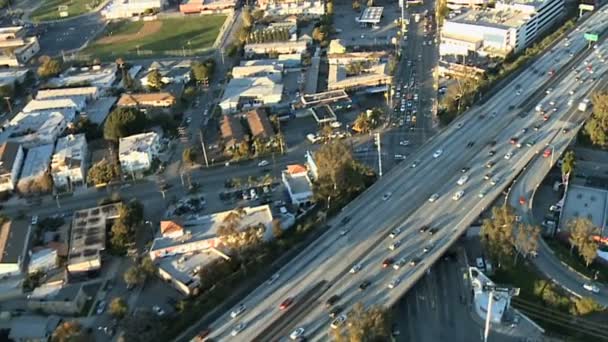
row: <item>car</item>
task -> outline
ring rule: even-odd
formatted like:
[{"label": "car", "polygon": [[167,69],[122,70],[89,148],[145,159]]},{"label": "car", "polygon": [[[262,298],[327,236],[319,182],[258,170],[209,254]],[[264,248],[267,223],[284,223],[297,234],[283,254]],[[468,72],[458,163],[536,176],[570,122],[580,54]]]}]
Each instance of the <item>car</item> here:
[{"label": "car", "polygon": [[410,166],[412,168],[416,168],[420,162],[419,160],[415,160]]},{"label": "car", "polygon": [[491,184],[493,185],[497,185],[496,184],[500,183],[501,179],[501,177],[497,175],[498,176],[494,176],[491,180]]},{"label": "car", "polygon": [[542,124],[538,124],[533,127],[534,131],[538,131],[540,129],[541,125]]},{"label": "car", "polygon": [[288,308],[293,302],[294,301],[293,297],[289,297],[283,301],[279,306],[280,311],[281,310],[284,310]]},{"label": "car", "polygon": [[401,229],[399,228],[395,228],[389,235],[390,238],[394,238],[401,233]]},{"label": "car", "polygon": [[493,161],[488,161],[485,165],[486,168],[492,168],[495,164],[495,162]]},{"label": "car", "polygon": [[403,140],[399,142],[399,145],[404,146],[409,146],[410,144],[411,143],[407,140]]},{"label": "car", "polygon": [[505,154],[504,159],[509,160],[510,160],[513,155],[513,153],[511,152],[507,152],[509,153]]},{"label": "car", "polygon": [[341,221],[341,223],[342,225],[347,224],[350,220],[351,219],[350,216],[345,216]]},{"label": "car", "polygon": [[154,305],[152,308],[155,313],[159,316],[163,316],[165,313],[166,312],[157,305]]},{"label": "car", "polygon": [[497,141],[495,140],[490,141],[488,142],[488,146],[492,147],[496,145],[497,143]]},{"label": "car", "polygon": [[96,312],[98,316],[104,313],[107,305],[107,302],[105,300],[101,300],[98,304]]},{"label": "car", "polygon": [[468,167],[464,167],[461,169],[461,173],[465,173],[469,171],[471,169]]},{"label": "car", "polygon": [[361,283],[360,282],[359,289],[360,290],[362,291],[368,288],[371,284],[371,282],[367,280],[366,280]]},{"label": "car", "polygon": [[459,191],[455,193],[454,194],[452,198],[454,200],[459,200],[464,195],[464,191],[460,190],[462,191]]},{"label": "car", "polygon": [[302,336],[306,330],[302,327],[295,329],[289,336],[291,338],[289,339],[296,340]]},{"label": "car", "polygon": [[430,226],[428,225],[424,225],[419,228],[419,232],[422,233],[427,232],[430,228]]},{"label": "car", "polygon": [[394,159],[399,161],[401,160],[405,160],[406,158],[406,156],[401,154],[395,154],[394,157]]},{"label": "car", "polygon": [[484,175],[484,179],[487,180],[491,179],[493,175],[491,174],[493,173],[487,173]]},{"label": "car", "polygon": [[458,185],[463,185],[467,182],[469,177],[467,176],[469,175],[464,175],[460,177],[457,182]]},{"label": "car", "polygon": [[584,283],[586,284],[583,284],[583,288],[586,290],[597,294],[598,293],[600,292],[599,287],[597,285],[588,283]]},{"label": "car", "polygon": [[36,225],[38,222],[38,217],[39,216],[36,215],[32,216],[31,223],[31,225]]},{"label": "car", "polygon": [[401,242],[398,240],[394,241],[389,247],[388,246],[389,250],[395,250],[397,248],[401,245]]},{"label": "car", "polygon": [[328,307],[329,307],[335,304],[340,300],[340,296],[338,295],[334,295],[330,297],[325,302],[325,306]]},{"label": "car", "polygon": [[475,142],[473,141],[469,141],[466,146],[467,148],[471,148],[470,147],[474,146]]},{"label": "car", "polygon": [[546,158],[550,157],[552,153],[552,152],[551,148],[547,148],[543,153],[543,157]]},{"label": "car", "polygon": [[494,156],[496,153],[496,151],[494,150],[490,150],[489,153],[490,156]]},{"label": "car", "polygon": [[386,268],[390,266],[392,263],[393,265],[393,259],[391,258],[386,258],[382,263],[382,268]]},{"label": "car", "polygon": [[439,194],[435,193],[433,194],[429,197],[428,201],[432,203],[433,202],[434,202],[439,198]]},{"label": "car", "polygon": [[407,263],[407,259],[406,261],[405,257],[402,257],[393,265],[393,269],[397,270],[399,269]]},{"label": "car", "polygon": [[396,278],[395,278],[388,284],[388,288],[391,289],[392,289],[398,286],[401,281],[402,280],[398,277]]},{"label": "car", "polygon": [[435,158],[435,159],[441,156],[443,152],[443,150],[441,149],[436,150],[433,154],[433,158]]},{"label": "car", "polygon": [[526,146],[531,147],[536,143],[536,140],[534,139],[530,139],[526,141]]},{"label": "car", "polygon": [[332,329],[336,329],[342,325],[346,320],[347,319],[346,315],[341,315],[339,316],[331,322],[331,327]]},{"label": "car", "polygon": [[478,197],[481,198],[485,197],[486,193],[487,195],[487,190],[485,189],[481,190],[480,191],[478,194]]},{"label": "car", "polygon": [[549,87],[551,88],[546,89],[545,93],[548,95],[549,94],[553,91],[553,88]]},{"label": "car", "polygon": [[263,167],[269,165],[269,162],[267,160],[263,160],[261,161],[257,164],[259,168],[260,167]]},{"label": "car", "polygon": [[426,253],[427,253],[433,249],[435,244],[431,243],[429,244],[423,248],[423,252]]},{"label": "car", "polygon": [[329,312],[329,316],[332,318],[333,318],[337,317],[339,313],[343,311],[342,307],[338,306],[336,306]]},{"label": "car", "polygon": [[388,192],[384,194],[382,199],[384,200],[382,201],[387,201],[392,195],[392,193],[390,192]]},{"label": "car", "polygon": [[429,235],[434,235],[438,232],[438,228],[433,228],[428,231],[429,233]]},{"label": "car", "polygon": [[355,264],[350,270],[349,272],[352,274],[356,274],[358,272],[362,269],[362,265],[360,264]]},{"label": "car", "polygon": [[235,326],[231,332],[231,336],[236,336],[242,331],[246,328],[246,323],[242,322]]},{"label": "car", "polygon": [[246,310],[246,306],[244,304],[240,304],[237,308],[232,311],[230,315],[232,317],[230,318],[235,318],[241,314]]},{"label": "car", "polygon": [[512,137],[509,142],[511,143],[509,144],[516,144],[519,140],[520,139],[516,137]]},{"label": "car", "polygon": [[268,285],[271,285],[279,278],[280,274],[278,273],[276,273],[271,276],[271,277],[267,282]]},{"label": "car", "polygon": [[412,266],[416,266],[421,260],[422,259],[418,257],[414,257],[416,258],[411,259],[409,263],[411,267]]}]

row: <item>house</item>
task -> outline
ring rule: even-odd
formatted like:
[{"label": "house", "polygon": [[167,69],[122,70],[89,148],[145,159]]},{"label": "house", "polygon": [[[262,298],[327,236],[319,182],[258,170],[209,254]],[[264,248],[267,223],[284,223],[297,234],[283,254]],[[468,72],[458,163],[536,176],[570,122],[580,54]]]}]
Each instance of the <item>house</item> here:
[{"label": "house", "polygon": [[158,134],[154,132],[148,132],[134,135],[119,139],[119,159],[123,173],[137,173],[147,171],[152,165],[153,160],[155,159],[159,152],[160,146],[160,138]]},{"label": "house", "polygon": [[236,118],[232,116],[224,115],[221,122],[220,127],[222,142],[225,150],[232,150],[238,148],[240,144],[245,143],[245,138],[242,126],[240,122]]},{"label": "house", "polygon": [[312,183],[308,175],[308,170],[305,166],[298,164],[288,165],[286,170],[282,171],[282,181],[288,191],[292,204],[296,206],[307,206],[311,204],[313,200],[313,196]]},{"label": "house", "polygon": [[39,90],[36,95],[36,99],[39,100],[57,99],[75,96],[84,96],[86,101],[98,99],[100,91],[98,87],[92,86],[90,87],[79,87],[67,88],[47,89]]},{"label": "house", "polygon": [[29,37],[26,36],[26,29],[22,26],[13,26],[11,27],[4,27],[0,28],[0,66],[16,67],[23,66],[35,55],[39,52],[40,48],[38,40],[35,36]]},{"label": "house", "polygon": [[21,110],[25,113],[54,110],[72,109],[78,112],[84,109],[86,105],[87,96],[78,95],[72,95],[59,98],[41,99],[42,100],[35,99],[27,103],[25,107]]},{"label": "house", "polygon": [[17,184],[18,189],[23,193],[30,193],[30,187],[47,174],[54,148],[53,144],[47,144],[38,146],[28,149],[19,180]]},{"label": "house", "polygon": [[57,77],[50,79],[46,84],[57,87],[76,87],[84,84],[88,84],[99,88],[100,92],[102,92],[112,87],[119,73],[117,71],[117,67],[115,63],[112,63],[104,66],[100,65],[95,65],[91,67],[80,67],[82,68],[71,67]]},{"label": "house", "polygon": [[276,74],[281,75],[283,72],[283,65],[278,63],[270,64],[260,64],[262,63],[256,65],[236,66],[232,68],[232,74],[233,78],[259,77],[268,76]]},{"label": "house", "polygon": [[303,54],[307,49],[308,43],[305,41],[299,40],[297,41],[275,42],[248,44],[244,46],[245,55],[249,56],[274,53],[272,54],[293,54],[291,53]]},{"label": "house", "polygon": [[176,103],[176,98],[171,93],[165,92],[159,92],[155,93],[149,93],[123,94],[119,99],[117,103],[117,107],[129,107],[152,108],[168,108],[172,106]]},{"label": "house", "polygon": [[28,239],[29,239],[31,232],[31,226],[27,226],[10,220],[3,223],[0,227],[0,277],[5,277],[19,275],[24,271],[26,255],[29,243]]},{"label": "house", "polygon": [[87,162],[88,150],[85,133],[74,135],[70,135],[60,138],[57,142],[51,164],[51,174],[55,188],[64,188],[73,189],[74,186],[84,185],[86,182]]},{"label": "house", "polygon": [[144,15],[153,12],[159,12],[167,6],[168,2],[167,0],[114,0],[102,10],[101,13],[106,19],[113,19],[130,18]]},{"label": "house", "polygon": [[27,306],[29,310],[39,310],[47,314],[66,315],[75,316],[80,315],[87,301],[88,294],[84,290],[82,284],[68,285],[66,286],[61,282],[57,284],[43,285],[35,289],[28,297]]},{"label": "house", "polygon": [[283,89],[283,85],[280,78],[275,75],[259,77],[235,78],[231,79],[226,87],[222,98],[219,104],[222,109],[222,113],[226,114],[258,107],[278,105],[282,99]]},{"label": "house", "polygon": [[9,340],[16,342],[48,342],[51,338],[52,334],[61,321],[60,317],[56,316],[19,316],[11,319],[10,324]]},{"label": "house", "polygon": [[261,109],[255,109],[246,113],[245,116],[251,132],[251,137],[254,139],[260,139],[264,141],[267,141],[272,138],[275,134],[269,119],[265,111]]},{"label": "house", "polygon": [[20,173],[24,158],[24,152],[22,147],[20,144],[12,142],[4,142],[0,147],[0,192],[12,192],[15,188]]},{"label": "house", "polygon": [[185,84],[191,81],[191,71],[192,61],[188,60],[182,61],[169,61],[153,62],[144,76],[140,78],[140,84],[145,87],[148,87],[148,77],[151,72],[155,70],[159,72],[161,76],[161,80],[163,84],[178,83]]},{"label": "house", "polygon": [[21,144],[26,149],[47,144],[54,144],[58,136],[62,134],[67,127],[68,123],[72,121],[75,116],[75,112],[72,108],[71,109],[57,110],[34,112],[28,113],[20,112],[7,124],[3,125],[3,131],[0,135],[0,140],[6,140]]}]

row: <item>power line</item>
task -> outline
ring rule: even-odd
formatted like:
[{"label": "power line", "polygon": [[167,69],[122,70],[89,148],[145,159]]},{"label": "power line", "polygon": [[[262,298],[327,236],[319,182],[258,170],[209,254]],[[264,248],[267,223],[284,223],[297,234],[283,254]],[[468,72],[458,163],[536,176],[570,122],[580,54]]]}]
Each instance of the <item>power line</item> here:
[{"label": "power line", "polygon": [[582,322],[590,326],[595,326],[593,327],[601,330],[605,330],[605,325],[600,323],[593,322],[567,313],[562,312],[552,308],[547,307],[537,303],[533,302],[517,297],[513,297],[514,302],[518,304],[526,305],[529,307],[534,307],[545,312],[550,312],[552,315],[561,316],[564,318],[572,319],[576,319],[577,321]]}]

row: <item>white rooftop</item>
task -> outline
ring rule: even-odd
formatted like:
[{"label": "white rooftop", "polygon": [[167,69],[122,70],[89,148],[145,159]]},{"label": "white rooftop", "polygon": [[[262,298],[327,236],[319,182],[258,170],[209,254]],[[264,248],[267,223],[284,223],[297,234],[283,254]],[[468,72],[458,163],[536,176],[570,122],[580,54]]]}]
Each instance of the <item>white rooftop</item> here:
[{"label": "white rooftop", "polygon": [[27,151],[27,155],[24,162],[21,173],[20,179],[34,178],[38,177],[42,175],[47,171],[49,167],[54,146],[51,144],[47,144],[31,148]]},{"label": "white rooftop", "polygon": [[129,137],[120,138],[119,143],[119,155],[126,155],[132,152],[136,151],[140,152],[147,151],[154,142],[158,140],[158,134],[154,132],[150,132],[127,136]]},{"label": "white rooftop", "polygon": [[48,99],[38,100],[36,99],[31,101],[24,107],[22,111],[26,113],[34,112],[38,111],[58,109],[71,108],[76,110],[80,110],[85,107],[86,101],[86,96],[67,96],[62,98]]},{"label": "white rooftop", "polygon": [[65,97],[78,96],[94,96],[98,91],[98,87],[77,87],[75,88],[65,88],[49,89],[39,90],[36,96],[36,100],[50,99],[61,98]]}]

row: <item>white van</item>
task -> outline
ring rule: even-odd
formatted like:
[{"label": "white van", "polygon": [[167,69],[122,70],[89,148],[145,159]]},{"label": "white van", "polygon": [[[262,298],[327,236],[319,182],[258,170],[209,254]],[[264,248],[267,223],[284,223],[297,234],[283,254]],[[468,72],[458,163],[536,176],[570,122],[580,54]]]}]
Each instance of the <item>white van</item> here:
[{"label": "white van", "polygon": [[311,133],[312,134],[307,134],[306,137],[310,142],[314,144],[320,141],[320,138],[317,136]]}]

